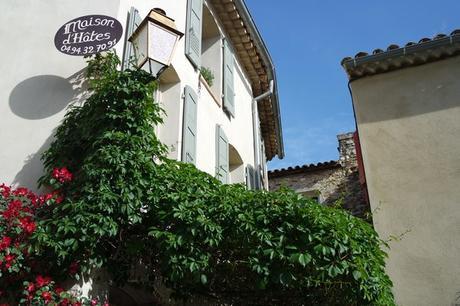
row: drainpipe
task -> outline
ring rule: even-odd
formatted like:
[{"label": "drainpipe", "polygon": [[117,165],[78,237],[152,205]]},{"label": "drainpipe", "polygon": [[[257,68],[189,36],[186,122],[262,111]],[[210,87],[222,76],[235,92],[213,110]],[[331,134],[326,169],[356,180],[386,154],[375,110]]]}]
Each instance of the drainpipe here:
[{"label": "drainpipe", "polygon": [[[266,92],[258,96],[253,98],[252,105],[252,119],[253,123],[254,153],[254,158],[255,168],[259,171],[261,163],[260,150],[260,142],[259,142],[261,135],[259,135],[259,122],[258,109],[257,105],[259,101],[273,95],[274,91],[274,82],[272,79],[269,84],[269,90]],[[256,175],[256,183],[257,189],[261,189],[260,175]]]}]

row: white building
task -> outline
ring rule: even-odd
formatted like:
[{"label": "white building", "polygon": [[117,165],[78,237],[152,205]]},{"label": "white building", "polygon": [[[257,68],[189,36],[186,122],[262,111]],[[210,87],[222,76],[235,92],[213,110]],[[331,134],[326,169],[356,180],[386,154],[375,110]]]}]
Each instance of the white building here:
[{"label": "white building", "polygon": [[[179,31],[185,33],[175,51],[171,65],[161,76],[157,98],[167,113],[164,124],[156,129],[160,139],[170,147],[169,158],[195,163],[198,168],[229,183],[245,183],[254,188],[261,187],[267,188],[266,161],[276,156],[283,157],[283,149],[276,79],[273,63],[243,0],[220,1],[216,0],[102,0],[96,1],[52,0],[4,1],[0,15],[0,36],[3,42],[0,55],[4,59],[0,67],[2,78],[0,86],[0,178],[5,182],[35,189],[37,179],[43,171],[40,155],[48,147],[55,129],[63,118],[67,106],[84,98],[84,85],[80,79],[86,63],[84,57],[67,55],[58,51],[54,45],[54,35],[61,26],[72,19],[86,15],[106,15],[117,19],[124,27],[123,36],[115,48],[118,55],[125,60],[130,56],[130,43],[126,39],[135,29],[137,24],[154,8],[161,8],[174,20]],[[216,77],[211,87],[198,72],[201,67],[209,68]]]}]

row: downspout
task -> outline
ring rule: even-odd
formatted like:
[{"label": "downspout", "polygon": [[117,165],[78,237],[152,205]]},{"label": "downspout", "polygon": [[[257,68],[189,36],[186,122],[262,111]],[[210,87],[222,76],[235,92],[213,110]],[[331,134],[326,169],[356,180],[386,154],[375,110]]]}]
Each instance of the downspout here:
[{"label": "downspout", "polygon": [[[252,115],[253,127],[254,161],[254,165],[256,169],[259,169],[261,164],[260,149],[260,144],[259,142],[261,135],[259,135],[259,122],[258,109],[257,105],[260,100],[267,98],[274,94],[274,82],[272,79],[269,84],[269,90],[264,93],[258,96],[253,98],[252,105]],[[260,178],[259,174],[256,178],[256,184],[258,190],[261,186]]]},{"label": "downspout", "polygon": [[[275,118],[275,130],[278,146],[276,155],[281,159],[284,158],[284,148],[282,136],[282,131],[280,111],[276,76],[275,67],[267,48],[247,7],[244,0],[234,0],[234,3],[243,20],[249,25],[248,30],[253,38],[253,42],[257,47],[264,62],[267,66],[268,79],[274,84],[270,86],[269,93],[265,97],[272,95],[272,105]],[[265,93],[260,96],[263,96],[267,93]]]}]

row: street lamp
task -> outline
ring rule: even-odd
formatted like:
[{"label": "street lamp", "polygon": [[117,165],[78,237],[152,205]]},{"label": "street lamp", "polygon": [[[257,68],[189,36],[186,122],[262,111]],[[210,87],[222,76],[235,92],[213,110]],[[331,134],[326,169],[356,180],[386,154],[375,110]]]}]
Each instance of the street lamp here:
[{"label": "street lamp", "polygon": [[145,19],[141,23],[128,40],[134,45],[135,61],[138,67],[150,73],[157,78],[170,64],[176,47],[179,40],[184,34],[177,30],[174,20],[166,16],[165,10],[156,8],[151,10]]}]

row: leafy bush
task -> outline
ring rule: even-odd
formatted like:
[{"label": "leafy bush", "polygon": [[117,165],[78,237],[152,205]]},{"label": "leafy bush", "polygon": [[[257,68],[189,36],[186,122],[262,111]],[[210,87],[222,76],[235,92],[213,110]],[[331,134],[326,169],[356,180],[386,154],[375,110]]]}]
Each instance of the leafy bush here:
[{"label": "leafy bush", "polygon": [[[14,189],[2,183],[0,190],[0,306],[10,305],[4,301],[10,302],[14,305],[46,305],[75,306],[89,305],[96,306],[108,306],[107,301],[102,304],[96,300],[92,300],[76,297],[63,289],[50,277],[41,275],[49,272],[49,258],[37,257],[35,253],[31,252],[31,244],[33,244],[33,235],[37,228],[36,222],[40,214],[45,214],[52,206],[59,205],[63,199],[62,195],[58,189],[44,195],[39,196],[27,189],[22,187]],[[53,169],[53,178],[56,187],[71,180],[72,175],[65,169]],[[73,275],[77,273],[77,267],[73,264],[70,269],[65,269],[65,272],[69,272]]]},{"label": "leafy bush", "polygon": [[42,216],[35,234],[37,251],[55,254],[57,269],[77,261],[84,272],[96,267],[105,267],[116,282],[123,285],[130,277],[133,267],[139,265],[144,268],[146,277],[140,280],[145,288],[152,287],[154,279],[160,275],[167,285],[183,297],[195,294],[206,294],[221,302],[254,304],[369,305],[393,305],[392,284],[384,270],[385,253],[381,250],[382,242],[369,224],[341,210],[321,206],[288,190],[272,193],[261,191],[247,191],[242,185],[222,185],[218,180],[198,170],[194,166],[165,159],[165,148],[155,136],[152,126],[162,123],[162,112],[152,95],[155,84],[149,74],[140,70],[116,71],[118,60],[112,53],[104,56],[97,55],[89,64],[88,74],[93,94],[84,105],[72,108],[57,131],[55,141],[43,156],[46,172],[40,183],[53,185],[53,168],[67,167],[73,174],[73,179],[62,187],[65,197],[60,205],[55,205],[47,215]]}]

